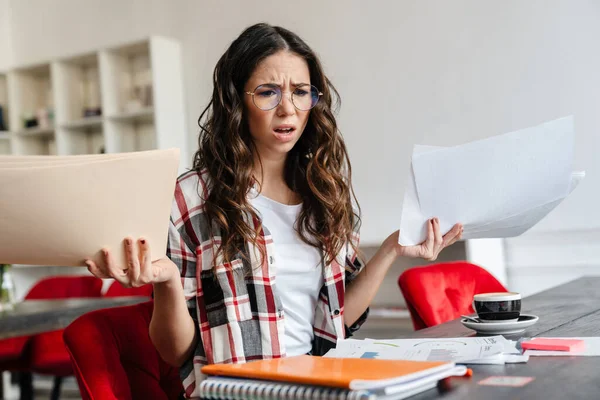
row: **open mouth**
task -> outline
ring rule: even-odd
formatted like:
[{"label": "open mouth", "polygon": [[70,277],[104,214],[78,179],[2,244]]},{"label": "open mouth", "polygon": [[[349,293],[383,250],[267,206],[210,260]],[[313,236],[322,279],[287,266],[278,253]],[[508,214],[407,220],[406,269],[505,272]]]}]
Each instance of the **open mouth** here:
[{"label": "open mouth", "polygon": [[288,127],[286,128],[275,128],[274,131],[279,134],[285,135],[288,134],[290,134],[296,129],[292,127]]}]

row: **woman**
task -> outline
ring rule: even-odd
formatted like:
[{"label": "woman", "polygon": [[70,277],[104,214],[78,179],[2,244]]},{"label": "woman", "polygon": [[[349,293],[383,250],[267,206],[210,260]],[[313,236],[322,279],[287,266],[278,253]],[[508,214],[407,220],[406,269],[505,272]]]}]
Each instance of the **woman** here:
[{"label": "woman", "polygon": [[154,285],[154,310],[149,335],[165,362],[180,367],[186,396],[193,396],[202,375],[199,368],[206,363],[240,362],[307,353],[321,355],[334,346],[337,339],[349,336],[365,320],[369,305],[391,265],[398,256],[435,259],[441,250],[460,238],[462,227],[458,224],[442,238],[437,218],[429,221],[427,241],[417,246],[403,247],[398,244],[398,230],[390,235],[366,266],[357,256],[359,218],[353,207],[350,163],[332,111],[337,92],[325,75],[317,56],[298,36],[282,28],[258,23],[245,30],[231,45],[215,66],[213,98],[200,117],[201,132],[193,169],[179,177],[172,210],[167,257],[150,263],[150,244],[143,239],[126,238],[125,243],[128,265],[124,268],[115,265],[108,250],[104,250],[103,266],[87,261],[89,270],[96,276],[114,278],[126,286]]}]

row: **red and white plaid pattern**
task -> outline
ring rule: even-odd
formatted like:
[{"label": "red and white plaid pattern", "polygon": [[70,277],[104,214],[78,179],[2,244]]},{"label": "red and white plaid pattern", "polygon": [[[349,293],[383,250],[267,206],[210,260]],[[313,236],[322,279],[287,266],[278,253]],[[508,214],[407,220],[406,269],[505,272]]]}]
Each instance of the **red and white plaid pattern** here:
[{"label": "red and white plaid pattern", "polygon": [[[208,174],[191,171],[179,177],[176,187],[171,217],[167,255],[178,265],[190,314],[197,324],[200,339],[192,357],[182,366],[180,372],[186,397],[195,397],[201,380],[205,378],[200,370],[203,365],[215,363],[242,363],[253,360],[285,357],[284,338],[284,311],[280,300],[276,293],[276,274],[277,262],[274,258],[273,239],[266,229],[262,231],[257,246],[265,246],[266,256],[261,264],[260,250],[249,243],[241,251],[247,252],[249,263],[240,256],[230,263],[224,264],[221,256],[213,266],[213,255],[221,241],[220,231],[209,224],[204,213],[204,200],[208,193]],[[313,325],[314,335],[312,354],[322,355],[335,346],[337,340],[346,337],[359,328],[366,318],[368,309],[350,329],[344,325],[344,286],[356,277],[364,265],[348,245],[331,264],[323,266],[324,285],[320,291]],[[255,226],[260,225],[260,221],[247,216],[246,222]],[[355,232],[354,239],[358,245],[359,235]]]}]

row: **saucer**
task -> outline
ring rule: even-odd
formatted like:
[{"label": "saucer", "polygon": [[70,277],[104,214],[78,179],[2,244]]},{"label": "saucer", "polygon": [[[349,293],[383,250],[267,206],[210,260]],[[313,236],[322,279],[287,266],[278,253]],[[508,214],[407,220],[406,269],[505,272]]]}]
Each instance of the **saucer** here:
[{"label": "saucer", "polygon": [[475,331],[480,334],[489,335],[496,335],[515,334],[523,332],[527,328],[535,324],[539,319],[536,315],[521,314],[518,321],[506,322],[492,322],[494,323],[473,322],[461,317],[461,323],[466,327]]}]

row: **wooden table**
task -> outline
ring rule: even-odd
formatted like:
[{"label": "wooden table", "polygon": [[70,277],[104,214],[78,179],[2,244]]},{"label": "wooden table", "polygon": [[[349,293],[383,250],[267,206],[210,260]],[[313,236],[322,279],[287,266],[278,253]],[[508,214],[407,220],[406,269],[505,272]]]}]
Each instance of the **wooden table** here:
[{"label": "wooden table", "polygon": [[62,300],[27,300],[16,304],[12,310],[0,311],[0,339],[42,333],[65,328],[78,317],[88,312],[101,309],[134,304],[150,300],[148,297],[128,296],[123,297],[83,298],[74,298]]},{"label": "wooden table", "polygon": [[[439,385],[437,390],[431,390],[410,398],[415,400],[436,399],[600,399],[600,357],[561,357],[531,357],[526,364],[486,365],[472,365],[473,378],[454,378]],[[564,337],[583,336],[600,336],[600,277],[584,277],[523,299],[522,304],[522,312],[540,316],[539,322],[519,335],[504,336],[509,339],[515,340],[521,337],[546,336]],[[474,332],[462,326],[458,319],[435,327],[415,332],[411,337],[448,337],[475,336]],[[478,385],[479,381],[493,375],[534,377],[534,380],[525,386],[516,388]]]}]

